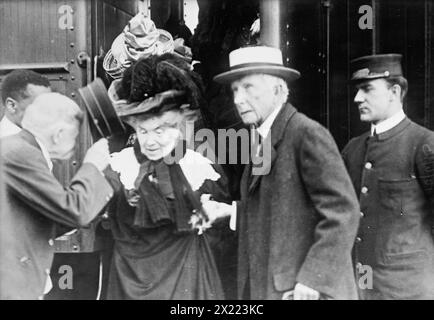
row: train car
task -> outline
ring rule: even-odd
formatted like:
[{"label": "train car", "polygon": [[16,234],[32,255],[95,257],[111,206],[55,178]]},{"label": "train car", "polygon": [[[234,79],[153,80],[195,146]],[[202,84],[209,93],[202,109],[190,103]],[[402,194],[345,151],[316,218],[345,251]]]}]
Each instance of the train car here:
[{"label": "train car", "polygon": [[[361,55],[395,52],[403,54],[404,72],[411,87],[404,107],[410,118],[427,128],[434,129],[434,2],[429,0],[182,0],[0,0],[0,84],[5,75],[16,69],[31,69],[48,77],[54,89],[72,98],[85,109],[77,91],[97,77],[103,78],[107,86],[111,80],[102,67],[103,61],[113,41],[136,13],[143,11],[150,16],[158,28],[168,29],[176,38],[179,25],[185,25],[193,32],[187,41],[193,52],[193,60],[201,61],[199,70],[205,83],[208,104],[203,113],[206,126],[213,128],[241,128],[242,124],[231,101],[228,89],[213,82],[212,77],[228,67],[228,54],[232,50],[245,45],[260,43],[281,48],[286,65],[301,71],[302,76],[291,90],[290,99],[296,107],[328,128],[341,148],[352,138],[367,129],[358,119],[358,112],[352,101],[354,93],[348,82],[350,60]],[[56,254],[51,273],[54,287],[46,299],[103,299],[109,266],[111,242],[110,231],[102,216],[89,227],[55,239]],[[55,165],[54,173],[62,183],[67,184],[79,166],[92,140],[88,125],[85,121],[81,131],[79,145],[72,160]],[[242,167],[227,168],[233,182],[233,196],[237,199],[237,184]],[[65,284],[65,264],[74,270],[74,286]],[[253,35],[249,29],[258,17],[260,22],[260,35]],[[0,210],[8,210],[4,207],[0,201]]]}]

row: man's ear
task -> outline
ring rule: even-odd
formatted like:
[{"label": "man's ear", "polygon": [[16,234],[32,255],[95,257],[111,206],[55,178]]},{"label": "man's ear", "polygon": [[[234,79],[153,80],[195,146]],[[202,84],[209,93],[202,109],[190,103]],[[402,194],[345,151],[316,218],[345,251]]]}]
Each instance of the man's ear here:
[{"label": "man's ear", "polygon": [[274,85],[274,91],[273,91],[276,96],[280,95],[282,88],[283,87],[279,84],[275,84],[277,85]]},{"label": "man's ear", "polygon": [[64,128],[60,126],[54,130],[54,131],[51,137],[52,137],[52,143],[56,145],[61,143],[64,132]]},{"label": "man's ear", "polygon": [[5,109],[6,109],[8,113],[13,114],[15,114],[17,111],[17,101],[10,97],[7,97],[4,104],[5,105]]},{"label": "man's ear", "polygon": [[401,100],[401,94],[402,88],[398,84],[394,84],[390,89],[393,95],[397,100]]}]

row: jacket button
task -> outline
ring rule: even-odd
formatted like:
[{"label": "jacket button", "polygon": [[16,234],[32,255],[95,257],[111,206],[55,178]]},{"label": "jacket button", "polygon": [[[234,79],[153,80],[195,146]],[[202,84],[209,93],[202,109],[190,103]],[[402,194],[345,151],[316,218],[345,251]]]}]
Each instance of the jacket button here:
[{"label": "jacket button", "polygon": [[107,202],[110,201],[111,197],[110,195],[106,197],[106,200]]},{"label": "jacket button", "polygon": [[355,243],[361,243],[362,241],[363,240],[359,237],[356,237],[355,241],[357,242]]},{"label": "jacket button", "polygon": [[49,239],[48,242],[49,246],[53,246],[54,244],[54,240],[53,239]]},{"label": "jacket button", "polygon": [[367,169],[371,169],[372,167],[372,163],[368,162],[365,164],[365,168]]},{"label": "jacket button", "polygon": [[24,256],[20,258],[20,262],[23,263],[25,263],[30,259],[26,256]]},{"label": "jacket button", "polygon": [[360,212],[360,216],[363,218],[365,215],[363,212]]},{"label": "jacket button", "polygon": [[366,187],[362,187],[361,189],[361,193],[364,194],[366,194],[368,192],[368,188]]}]

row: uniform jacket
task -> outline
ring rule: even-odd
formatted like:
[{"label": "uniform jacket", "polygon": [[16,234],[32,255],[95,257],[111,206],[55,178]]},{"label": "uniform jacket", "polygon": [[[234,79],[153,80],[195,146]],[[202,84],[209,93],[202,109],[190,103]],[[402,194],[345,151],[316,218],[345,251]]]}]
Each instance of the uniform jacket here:
[{"label": "uniform jacket", "polygon": [[245,171],[241,183],[241,202],[238,211],[237,227],[239,234],[238,288],[240,297],[244,296],[246,285],[250,288],[250,299],[281,299],[284,292],[292,290],[297,282],[301,283],[318,291],[325,297],[339,299],[356,299],[357,295],[351,257],[351,252],[359,221],[359,209],[357,198],[339,152],[329,132],[318,123],[297,112],[293,106],[287,104],[280,111],[271,128],[271,171],[266,175],[250,175],[250,164]]},{"label": "uniform jacket", "polygon": [[369,132],[351,140],[343,151],[344,159],[360,200],[361,216],[360,228],[355,246],[356,267],[365,269],[356,273],[363,277],[366,273],[365,265],[373,269],[372,289],[366,288],[360,291],[361,297],[368,299],[434,299],[434,243],[431,232],[434,195],[434,133],[406,118],[395,127],[377,136],[371,136]]},{"label": "uniform jacket", "polygon": [[82,226],[90,221],[106,204],[111,197],[113,191],[108,183],[96,167],[90,164],[84,164],[72,180],[69,186],[65,188],[58,182],[49,169],[40,148],[33,135],[24,130],[17,134],[1,140],[4,175],[6,190],[6,203],[1,205],[0,220],[0,299],[39,299],[43,293],[45,281],[53,259],[55,228],[56,224],[74,227]]}]

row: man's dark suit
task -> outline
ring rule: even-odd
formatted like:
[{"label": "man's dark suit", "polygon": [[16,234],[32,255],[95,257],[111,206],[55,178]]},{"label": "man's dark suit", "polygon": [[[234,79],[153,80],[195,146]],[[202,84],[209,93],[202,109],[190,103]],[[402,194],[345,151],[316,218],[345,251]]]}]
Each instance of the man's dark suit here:
[{"label": "man's dark suit", "polygon": [[73,227],[78,227],[89,222],[90,217],[101,211],[111,197],[113,191],[109,184],[95,166],[91,164],[83,164],[68,187],[64,188],[56,179],[50,171],[40,148],[33,135],[27,131],[23,131],[16,135],[5,138],[1,140],[4,175],[6,190],[6,210],[2,210],[0,214],[0,299],[36,299],[42,296],[47,275],[53,259],[53,241],[56,223]]},{"label": "man's dark suit", "polygon": [[351,252],[359,221],[359,208],[356,195],[336,145],[328,131],[319,124],[298,112],[290,104],[286,104],[279,113],[271,128],[271,170],[268,175],[260,175],[250,176],[249,165],[244,173],[241,184],[241,201],[238,211],[239,248],[238,287],[240,298],[249,286],[251,299],[281,299],[284,292],[294,289],[297,282],[319,291],[324,296],[337,299],[357,299],[357,294],[351,258]]},{"label": "man's dark suit", "polygon": [[[434,242],[431,232],[432,220],[434,216],[434,132],[420,126],[405,117],[397,126],[377,136],[371,136],[369,132],[351,140],[343,151],[343,156],[357,193],[360,197],[360,204],[362,215],[359,232],[355,247],[356,265],[357,269],[369,267],[373,270],[372,286],[368,287],[367,281],[360,293],[362,299],[434,299]],[[364,277],[366,269],[359,274]]]}]

